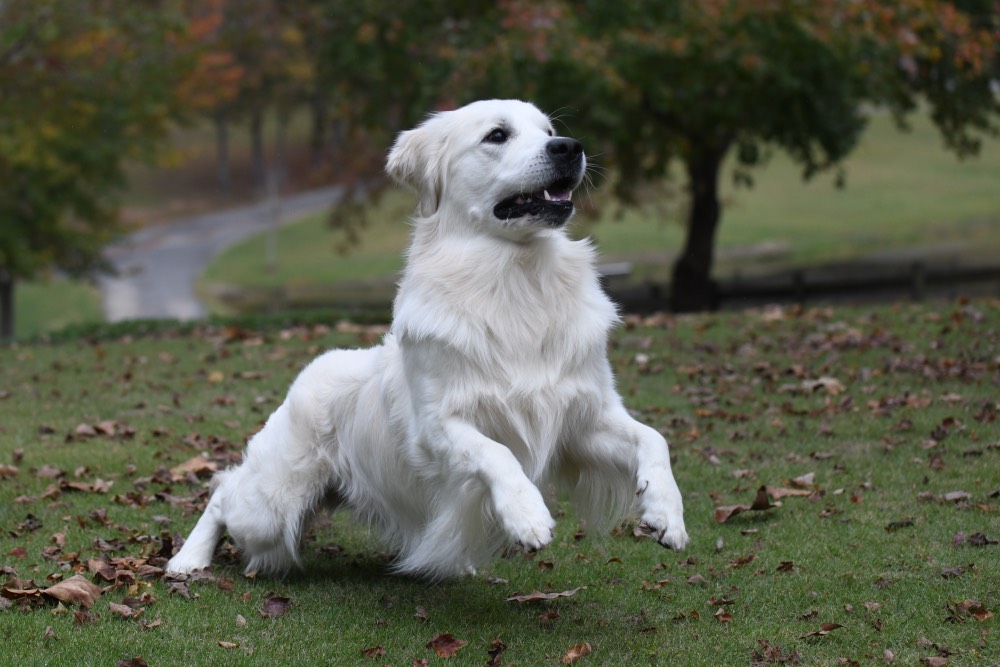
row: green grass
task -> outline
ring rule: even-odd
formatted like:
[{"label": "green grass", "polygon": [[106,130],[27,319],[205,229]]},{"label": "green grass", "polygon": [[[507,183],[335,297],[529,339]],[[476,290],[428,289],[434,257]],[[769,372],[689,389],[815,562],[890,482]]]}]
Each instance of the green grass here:
[{"label": "green grass", "polygon": [[[483,665],[497,636],[507,645],[503,665],[555,665],[570,647],[587,641],[594,651],[577,665],[748,665],[761,640],[799,654],[801,665],[832,665],[842,658],[879,665],[887,648],[903,666],[946,651],[951,665],[985,666],[999,660],[996,619],[949,622],[948,605],[975,599],[995,614],[1000,606],[1000,546],[953,545],[957,533],[1000,539],[1000,435],[996,386],[1000,383],[1000,302],[983,302],[867,309],[759,311],[632,321],[612,341],[613,364],[628,406],[669,437],[692,541],[687,553],[672,553],[628,534],[574,538],[578,526],[568,503],[553,501],[560,525],[554,545],[533,558],[502,559],[476,577],[436,585],[388,575],[389,557],[369,533],[340,514],[321,520],[303,547],[305,569],[284,579],[244,579],[232,558],[221,557],[212,569],[215,580],[190,583],[190,600],[156,577],[132,583],[126,570],[78,624],[71,608],[17,601],[0,613],[3,664],[17,656],[17,664],[110,664],[139,655],[150,664],[407,665],[422,657],[434,664]],[[331,345],[370,345],[376,332],[340,333],[318,325],[277,327],[262,320],[228,327],[115,328],[56,345],[36,344],[0,349],[0,462],[18,467],[0,476],[0,563],[9,587],[45,586],[86,568],[91,559],[130,556],[161,566],[164,538],[188,533],[197,516],[184,507],[203,493],[202,482],[170,481],[165,471],[205,451],[216,461],[232,456],[277,405],[300,366]],[[760,485],[779,486],[813,472],[815,498],[785,498],[781,507],[716,522],[715,507],[750,501]],[[571,597],[543,603],[506,602],[516,592],[567,590],[587,586]],[[426,644],[444,632],[468,643],[445,663]],[[119,619],[108,604],[150,593],[140,619]],[[112,482],[107,493],[75,491],[43,473],[57,467],[66,483]],[[262,604],[271,596],[289,597],[292,607],[283,617],[261,617]],[[78,425],[113,421],[117,435],[75,436]],[[804,389],[819,377],[836,377],[843,390]],[[824,637],[805,637],[825,623],[844,625]],[[944,501],[943,494],[966,491],[968,500]],[[361,650],[379,646],[385,655],[366,659]],[[715,619],[721,605],[732,617],[728,623]],[[959,577],[941,574],[961,566]]]},{"label": "green grass", "polygon": [[[912,132],[899,133],[886,115],[875,115],[861,145],[847,162],[847,187],[838,190],[830,173],[803,183],[799,168],[781,153],[754,173],[755,187],[735,189],[727,183],[723,189],[724,213],[718,241],[718,275],[767,267],[804,266],[849,259],[863,254],[922,245],[961,244],[960,254],[971,259],[990,259],[1000,253],[1000,201],[994,192],[1000,179],[1000,142],[987,142],[980,157],[962,162],[944,150],[938,135],[926,117],[915,117]],[[374,211],[360,245],[347,256],[333,250],[344,241],[339,232],[332,233],[319,216],[282,229],[279,237],[280,259],[275,271],[265,271],[265,238],[253,238],[223,253],[206,271],[201,285],[210,293],[214,284],[241,285],[250,288],[286,287],[296,289],[320,286],[332,293],[344,292],[349,298],[352,282],[384,277],[399,269],[409,230],[403,222],[414,203],[408,193],[388,197]],[[632,261],[637,279],[667,280],[671,262],[684,241],[678,201],[660,203],[619,215],[610,209],[597,222],[578,221],[576,233],[594,236],[606,261]],[[767,255],[753,250],[768,246],[773,250]]]},{"label": "green grass", "polygon": [[103,317],[99,290],[89,283],[58,278],[45,281],[18,282],[15,287],[15,340],[24,340],[80,323],[99,321]]}]

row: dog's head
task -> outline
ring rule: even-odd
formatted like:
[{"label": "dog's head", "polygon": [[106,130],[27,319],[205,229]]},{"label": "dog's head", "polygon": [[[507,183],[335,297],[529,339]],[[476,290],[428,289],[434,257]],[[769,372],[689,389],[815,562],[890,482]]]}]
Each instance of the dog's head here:
[{"label": "dog's head", "polygon": [[509,233],[563,226],[574,212],[571,193],[583,177],[587,162],[581,144],[573,139],[556,136],[550,119],[531,104],[514,100],[488,100],[473,103],[458,109],[434,114],[415,129],[401,133],[389,153],[387,171],[394,179],[417,190],[420,200],[418,212],[422,216],[456,216]]}]

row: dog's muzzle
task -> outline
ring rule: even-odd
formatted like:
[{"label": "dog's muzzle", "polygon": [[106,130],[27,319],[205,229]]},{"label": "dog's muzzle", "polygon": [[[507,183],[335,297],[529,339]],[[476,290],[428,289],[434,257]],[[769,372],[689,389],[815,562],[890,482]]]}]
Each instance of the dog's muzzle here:
[{"label": "dog's muzzle", "polygon": [[529,193],[519,193],[503,200],[494,207],[494,215],[499,219],[507,221],[515,218],[530,217],[552,227],[559,227],[568,220],[575,208],[571,200],[571,192],[582,180],[584,152],[581,142],[570,138],[558,137],[550,140],[546,146],[546,152],[555,178],[540,189]]}]

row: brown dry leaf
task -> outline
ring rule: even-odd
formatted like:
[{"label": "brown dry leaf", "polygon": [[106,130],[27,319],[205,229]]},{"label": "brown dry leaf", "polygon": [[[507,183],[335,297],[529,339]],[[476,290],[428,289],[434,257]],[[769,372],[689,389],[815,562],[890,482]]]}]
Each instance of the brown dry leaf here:
[{"label": "brown dry leaf", "polygon": [[802,489],[807,489],[813,487],[815,480],[815,472],[810,472],[788,481],[790,486]]},{"label": "brown dry leaf", "polygon": [[230,650],[238,648],[240,644],[227,641],[220,640],[216,642],[219,646],[225,649]]},{"label": "brown dry leaf", "polygon": [[362,655],[367,658],[373,659],[378,658],[384,656],[386,652],[384,648],[380,645],[375,645],[377,646],[361,649]]},{"label": "brown dry leaf", "polygon": [[844,627],[843,625],[835,623],[825,623],[820,625],[820,630],[808,633],[800,637],[800,639],[811,637],[821,637],[827,635],[834,630]]},{"label": "brown dry leaf", "polygon": [[928,667],[946,667],[949,663],[948,659],[944,657],[936,656],[932,656],[930,657],[923,658],[919,661],[921,665],[925,665]]},{"label": "brown dry leaf", "polygon": [[499,667],[502,663],[502,655],[508,646],[498,637],[491,642],[491,647],[488,651],[489,658],[486,664],[487,667]]},{"label": "brown dry leaf", "polygon": [[445,658],[449,658],[454,657],[459,649],[466,645],[465,640],[456,639],[452,633],[444,633],[439,635],[429,642],[426,647],[432,649],[438,657]]},{"label": "brown dry leaf", "polygon": [[69,604],[79,604],[86,608],[91,607],[101,595],[101,589],[81,575],[77,574],[40,592],[44,595]]},{"label": "brown dry leaf", "polygon": [[510,602],[531,602],[549,600],[566,597],[569,597],[586,588],[586,586],[582,586],[567,591],[551,593],[543,593],[537,590],[525,595],[517,595],[509,596],[506,600]]},{"label": "brown dry leaf", "polygon": [[120,660],[116,662],[116,667],[149,667],[147,662],[140,656],[136,656],[131,659],[127,660]]},{"label": "brown dry leaf", "polygon": [[260,615],[265,618],[272,618],[284,615],[289,609],[291,602],[289,598],[274,596],[265,600],[260,611]]},{"label": "brown dry leaf", "polygon": [[781,505],[780,502],[771,503],[768,498],[767,486],[760,486],[757,492],[753,503],[749,505],[743,504],[727,506],[720,506],[715,509],[715,517],[717,521],[721,523],[726,521],[737,514],[746,511],[763,511],[772,509]]},{"label": "brown dry leaf", "polygon": [[428,619],[428,614],[424,606],[417,606],[415,612],[415,617],[421,622],[426,622]]},{"label": "brown dry leaf", "polygon": [[142,607],[134,608],[130,606],[123,604],[109,603],[109,608],[111,612],[123,618],[138,618],[146,610]]},{"label": "brown dry leaf", "polygon": [[19,470],[17,467],[12,465],[0,464],[0,479],[9,479],[15,477],[19,474]]},{"label": "brown dry leaf", "polygon": [[218,463],[209,460],[203,456],[198,455],[170,469],[172,481],[177,482],[184,481],[189,473],[198,476],[207,476],[218,471],[219,467]]},{"label": "brown dry leaf", "polygon": [[592,653],[592,648],[590,644],[585,642],[581,642],[571,648],[561,657],[561,664],[568,665],[573,663]]},{"label": "brown dry leaf", "polygon": [[779,500],[785,497],[806,497],[812,494],[812,490],[801,488],[797,489],[793,488],[767,486],[766,488],[769,496],[774,500]]},{"label": "brown dry leaf", "polygon": [[720,622],[725,623],[731,622],[733,617],[724,607],[720,607],[714,614],[715,619]]}]

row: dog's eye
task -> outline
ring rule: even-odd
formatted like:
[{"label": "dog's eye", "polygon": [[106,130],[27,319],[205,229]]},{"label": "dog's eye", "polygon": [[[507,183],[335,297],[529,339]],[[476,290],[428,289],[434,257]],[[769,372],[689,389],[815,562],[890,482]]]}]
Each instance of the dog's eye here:
[{"label": "dog's eye", "polygon": [[500,144],[506,142],[509,137],[508,133],[504,130],[499,128],[495,128],[484,138],[484,142]]}]

